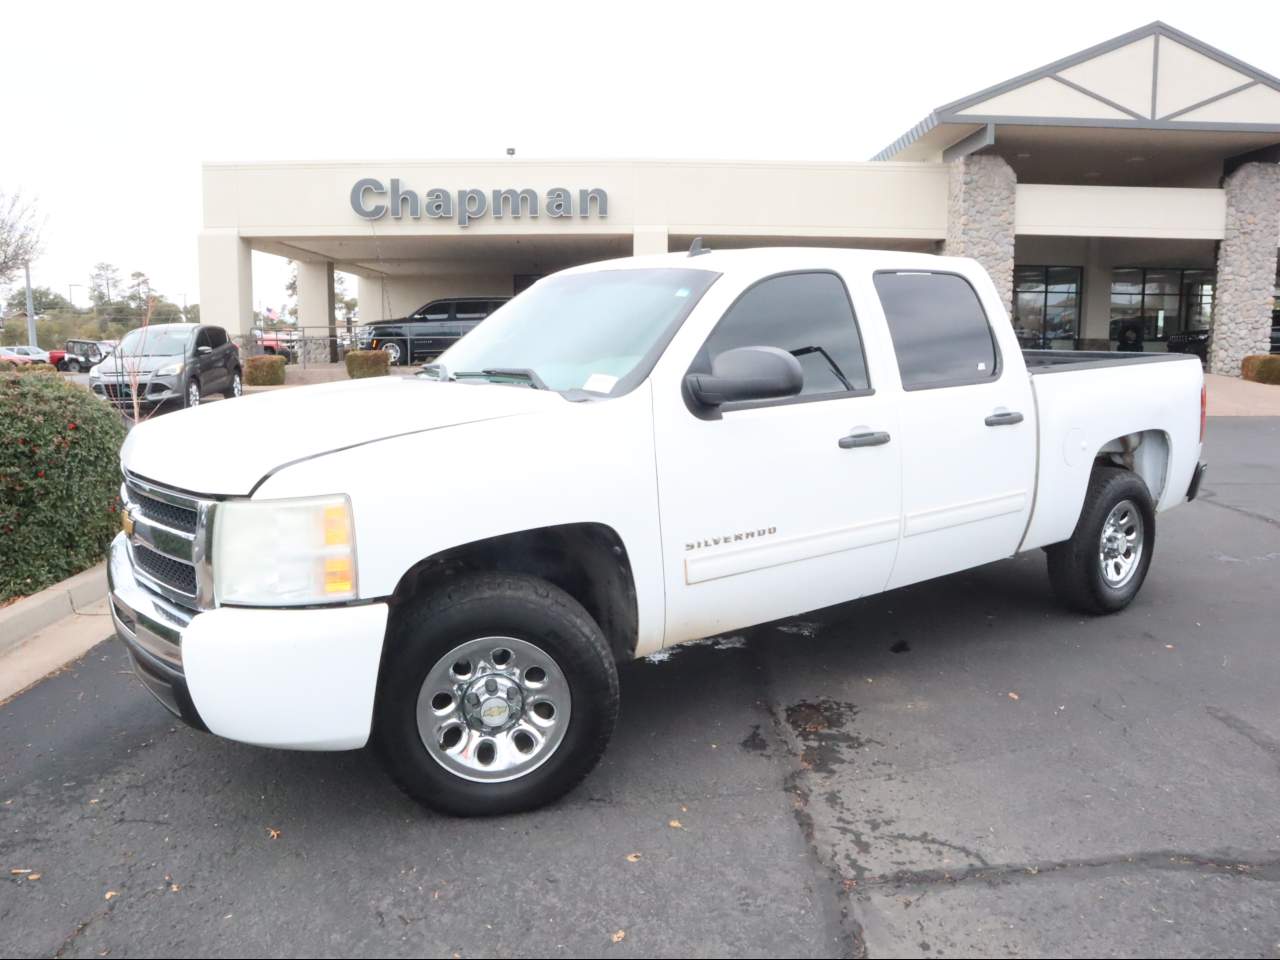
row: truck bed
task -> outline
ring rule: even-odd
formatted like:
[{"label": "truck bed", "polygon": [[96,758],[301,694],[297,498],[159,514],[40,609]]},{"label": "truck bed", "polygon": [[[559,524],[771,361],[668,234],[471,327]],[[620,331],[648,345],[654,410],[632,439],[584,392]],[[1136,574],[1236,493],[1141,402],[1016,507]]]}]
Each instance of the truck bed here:
[{"label": "truck bed", "polygon": [[1028,371],[1032,375],[1074,370],[1095,369],[1119,366],[1186,360],[1199,361],[1195,354],[1057,350],[1022,350],[1024,361]]}]

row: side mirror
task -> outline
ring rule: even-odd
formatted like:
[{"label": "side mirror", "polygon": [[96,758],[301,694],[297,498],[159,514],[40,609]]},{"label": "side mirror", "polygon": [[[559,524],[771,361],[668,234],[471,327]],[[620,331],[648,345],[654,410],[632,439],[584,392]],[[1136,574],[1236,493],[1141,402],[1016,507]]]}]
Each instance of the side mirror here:
[{"label": "side mirror", "polygon": [[212,347],[206,345],[202,345],[197,347],[196,352],[200,355],[206,355],[212,353]]},{"label": "side mirror", "polygon": [[799,360],[787,351],[772,346],[747,346],[726,351],[712,358],[711,374],[695,373],[688,374],[685,380],[687,388],[694,399],[707,406],[718,406],[726,403],[779,398],[797,395],[802,391],[804,376]]}]

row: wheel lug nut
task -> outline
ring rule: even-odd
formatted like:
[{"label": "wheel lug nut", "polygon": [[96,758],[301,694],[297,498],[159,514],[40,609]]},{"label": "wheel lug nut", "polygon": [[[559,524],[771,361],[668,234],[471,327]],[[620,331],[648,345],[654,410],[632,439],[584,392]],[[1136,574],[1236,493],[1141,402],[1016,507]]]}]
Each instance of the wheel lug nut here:
[{"label": "wheel lug nut", "polygon": [[466,695],[466,703],[472,707],[478,707],[480,702],[478,694],[474,692],[472,692]]},{"label": "wheel lug nut", "polygon": [[485,690],[491,694],[496,692],[498,688],[497,680],[491,677],[485,681]]},{"label": "wheel lug nut", "polygon": [[506,693],[507,699],[513,701],[517,699],[518,695],[518,689],[513,686],[507,689]]}]

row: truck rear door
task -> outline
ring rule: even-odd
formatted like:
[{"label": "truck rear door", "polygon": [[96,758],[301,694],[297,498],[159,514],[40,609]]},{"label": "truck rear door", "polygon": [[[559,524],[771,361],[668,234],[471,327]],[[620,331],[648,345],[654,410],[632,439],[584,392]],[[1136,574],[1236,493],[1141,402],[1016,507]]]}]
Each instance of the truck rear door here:
[{"label": "truck rear door", "polygon": [[957,273],[907,270],[876,272],[873,281],[894,345],[901,384],[899,430],[902,452],[903,535],[889,586],[895,587],[962,570],[1014,554],[1021,542],[1032,507],[1036,480],[1036,416],[1031,386],[1010,328],[997,301],[986,307],[969,279]]}]

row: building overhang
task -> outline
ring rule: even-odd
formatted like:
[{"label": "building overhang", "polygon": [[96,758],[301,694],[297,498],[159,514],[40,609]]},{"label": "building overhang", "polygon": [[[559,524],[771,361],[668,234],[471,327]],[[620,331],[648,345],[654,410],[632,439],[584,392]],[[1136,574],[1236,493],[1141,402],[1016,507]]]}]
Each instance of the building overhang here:
[{"label": "building overhang", "polygon": [[991,148],[1011,128],[1022,128],[1024,138],[1038,130],[1089,129],[1111,138],[1138,133],[1158,144],[1162,134],[1232,135],[1223,139],[1223,159],[1280,144],[1280,80],[1165,24],[1158,21],[940,107],[876,155],[873,160],[934,161]]}]

